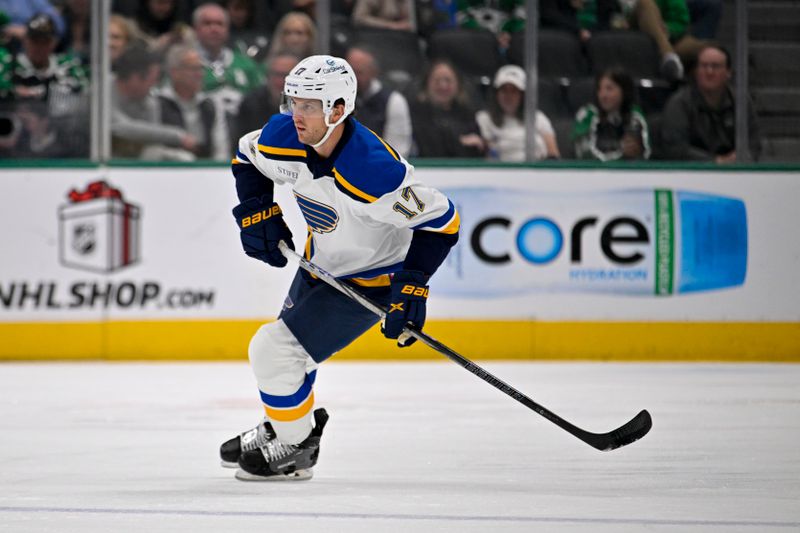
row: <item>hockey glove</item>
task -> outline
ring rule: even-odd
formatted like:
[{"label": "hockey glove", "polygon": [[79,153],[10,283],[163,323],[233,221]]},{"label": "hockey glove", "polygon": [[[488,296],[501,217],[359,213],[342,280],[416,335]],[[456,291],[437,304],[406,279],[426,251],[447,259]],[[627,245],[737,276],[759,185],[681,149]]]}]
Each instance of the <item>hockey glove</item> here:
[{"label": "hockey glove", "polygon": [[413,344],[417,339],[403,332],[403,328],[409,326],[420,331],[425,323],[426,315],[426,304],[429,289],[426,283],[429,277],[424,273],[417,271],[404,271],[394,273],[391,283],[391,303],[385,318],[381,325],[381,330],[385,337],[392,339],[398,339],[398,346],[402,348]]},{"label": "hockey glove", "polygon": [[267,204],[264,197],[259,198],[251,198],[240,204],[233,209],[233,214],[241,231],[240,236],[245,253],[249,256],[263,261],[275,267],[284,267],[287,263],[287,259],[278,248],[278,243],[282,240],[294,251],[294,246],[291,233],[283,218],[280,207],[274,202]]}]

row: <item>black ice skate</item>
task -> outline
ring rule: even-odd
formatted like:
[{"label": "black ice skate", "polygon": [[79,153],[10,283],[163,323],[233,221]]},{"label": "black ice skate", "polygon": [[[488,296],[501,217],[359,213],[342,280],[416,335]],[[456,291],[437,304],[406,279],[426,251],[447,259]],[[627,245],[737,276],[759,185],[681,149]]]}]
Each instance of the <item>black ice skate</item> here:
[{"label": "black ice skate", "polygon": [[256,427],[237,436],[223,443],[220,448],[221,466],[229,468],[239,468],[238,459],[243,452],[257,449],[276,437],[274,431],[265,417]]},{"label": "black ice skate", "polygon": [[[236,473],[236,478],[245,481],[266,481],[307,480],[313,476],[312,467],[316,464],[319,453],[321,435],[329,417],[325,409],[318,409],[314,411],[315,426],[310,434],[302,443],[295,445],[284,444],[274,437],[254,450],[242,451],[238,461],[239,469]],[[267,422],[266,426],[272,431],[271,425]]]}]

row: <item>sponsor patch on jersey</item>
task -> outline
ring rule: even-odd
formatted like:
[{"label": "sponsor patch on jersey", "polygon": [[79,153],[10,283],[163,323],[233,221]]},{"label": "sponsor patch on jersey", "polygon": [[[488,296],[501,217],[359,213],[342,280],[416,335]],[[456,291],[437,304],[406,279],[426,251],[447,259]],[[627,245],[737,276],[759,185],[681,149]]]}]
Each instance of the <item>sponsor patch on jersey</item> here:
[{"label": "sponsor patch on jersey", "polygon": [[295,197],[303,215],[310,229],[316,233],[329,233],[335,230],[339,221],[339,216],[336,210],[332,207],[317,201],[313,200],[295,192]]}]

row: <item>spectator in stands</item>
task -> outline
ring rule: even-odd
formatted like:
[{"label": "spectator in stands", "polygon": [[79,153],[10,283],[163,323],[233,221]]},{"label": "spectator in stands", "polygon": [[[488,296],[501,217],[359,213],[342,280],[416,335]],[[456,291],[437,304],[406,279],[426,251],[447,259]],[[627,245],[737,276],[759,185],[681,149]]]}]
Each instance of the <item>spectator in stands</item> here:
[{"label": "spectator in stands", "polygon": [[[662,138],[665,156],[671,159],[706,161],[712,161],[718,164],[732,163],[737,160],[735,126],[735,98],[729,83],[731,76],[731,58],[726,49],[716,45],[708,45],[699,54],[693,82],[682,88],[671,96],[665,107],[662,128]],[[758,125],[752,106],[748,103],[749,149],[753,158],[758,159],[761,149]]]},{"label": "spectator in stands", "polygon": [[151,48],[163,56],[171,45],[190,42],[192,38],[191,28],[180,19],[178,9],[178,0],[141,0],[134,20],[140,35],[147,40]]},{"label": "spectator in stands", "polygon": [[442,59],[431,61],[422,79],[422,90],[411,104],[412,127],[415,147],[411,154],[421,157],[466,157],[470,158],[483,157],[486,152],[486,144],[480,135],[474,111],[470,106],[460,74],[450,62]]},{"label": "spectator in stands", "polygon": [[259,63],[267,56],[269,41],[266,30],[257,22],[255,0],[226,0],[225,5],[230,18],[230,35],[229,46]]},{"label": "spectator in stands", "polygon": [[231,147],[224,111],[212,99],[202,92],[204,68],[200,55],[195,48],[187,45],[175,45],[168,51],[166,62],[169,83],[158,92],[161,123],[177,127],[193,136],[196,142],[190,153],[196,158],[224,161],[229,159]]},{"label": "spectator in stands", "polygon": [[381,136],[388,144],[405,157],[409,155],[412,143],[412,128],[409,107],[405,97],[398,92],[384,87],[378,77],[380,72],[378,63],[373,54],[365,48],[353,47],[348,51],[346,59],[352,67],[357,80],[356,119]]},{"label": "spectator in stands", "polygon": [[635,89],[633,79],[624,69],[610,69],[597,76],[595,88],[595,101],[581,107],[576,114],[574,134],[576,156],[580,159],[594,159],[602,161],[648,159],[651,152],[648,125],[640,108],[635,102]]},{"label": "spectator in stands", "polygon": [[[65,139],[67,144],[54,151],[53,157],[70,156],[88,156],[88,143],[80,142],[81,135],[88,130],[88,76],[78,59],[70,54],[55,55],[58,38],[54,21],[48,14],[41,13],[33,16],[26,25],[26,31],[22,43],[22,51],[15,56],[11,62],[0,66],[0,71],[6,68],[12,71],[11,75],[13,107],[22,114],[21,123],[28,136],[34,136],[29,144],[19,147],[23,151],[43,146],[44,139]],[[23,136],[19,142],[23,144],[27,142]],[[42,128],[50,128],[46,132]]]},{"label": "spectator in stands", "polygon": [[363,27],[416,32],[416,26],[414,0],[357,0],[352,15],[352,22],[355,27]]},{"label": "spectator in stands", "polygon": [[232,141],[236,141],[246,133],[262,128],[272,115],[279,113],[285,78],[302,58],[288,53],[284,53],[270,57],[267,62],[267,74],[265,83],[253,90],[245,96],[240,106],[234,128]]},{"label": "spectator in stands", "polygon": [[[526,84],[526,72],[517,65],[505,65],[498,70],[493,81],[494,92],[489,102],[488,109],[479,111],[475,116],[480,132],[488,147],[488,158],[503,161],[525,161],[526,141],[524,102]],[[533,141],[535,159],[558,159],[560,155],[552,124],[545,114],[537,109],[536,116],[536,129]]]},{"label": "spectator in stands", "polygon": [[120,15],[112,14],[109,20],[109,50],[112,72],[115,67],[115,63],[126,48],[136,41],[142,41],[137,36],[137,31],[135,26],[131,20]]},{"label": "spectator in stands", "polygon": [[523,31],[525,23],[525,0],[457,0],[456,5],[456,21],[459,26],[467,28],[480,28],[487,29],[497,36],[499,49],[502,53],[509,48],[512,33]]},{"label": "spectator in stands", "polygon": [[0,65],[0,69],[7,68],[11,70],[14,96],[17,100],[32,99],[50,102],[52,111],[57,115],[69,112],[69,106],[74,104],[73,98],[82,94],[88,87],[88,76],[78,59],[70,54],[55,55],[58,40],[55,23],[48,14],[41,13],[35,15],[27,22],[25,36],[22,42],[22,49],[10,64]]},{"label": "spectator in stands", "polygon": [[1,40],[10,40],[9,48],[13,51],[17,50],[27,32],[27,23],[37,14],[45,14],[50,17],[54,25],[56,37],[60,39],[65,33],[65,25],[60,13],[49,0],[0,0],[0,12],[5,13],[9,21],[3,28]]},{"label": "spectator in stands", "polygon": [[290,12],[283,16],[276,27],[269,53],[270,56],[287,53],[303,58],[316,54],[316,27],[313,20],[306,13]]},{"label": "spectator in stands", "polygon": [[161,124],[161,108],[158,100],[150,91],[158,82],[160,75],[160,62],[158,56],[143,45],[137,44],[126,49],[116,62],[116,77],[112,90],[112,113],[111,122],[112,144],[112,156],[119,158],[137,158],[145,160],[192,160],[190,154],[196,150],[198,143],[195,137],[179,127]]},{"label": "spectator in stands", "polygon": [[[36,14],[26,25],[23,35],[23,50],[17,55],[0,46],[0,158],[43,158],[88,157],[88,127],[84,124],[76,124],[76,118],[86,117],[84,87],[85,77],[80,69],[71,70],[69,57],[52,54],[56,39],[52,18],[44,14]],[[8,18],[0,12],[0,28],[8,22]]]},{"label": "spectator in stands", "polygon": [[83,65],[89,66],[90,60],[91,25],[90,14],[90,0],[65,0],[62,10],[65,23],[65,35],[58,45],[57,52],[69,52],[80,59]]},{"label": "spectator in stands", "polygon": [[695,55],[698,48],[696,41],[684,31],[688,22],[688,12],[684,0],[578,0],[581,5],[578,10],[578,17],[581,27],[593,31],[603,31],[611,29],[637,29],[651,36],[656,43],[661,55],[661,73],[667,80],[674,81],[682,79],[684,74],[684,66],[678,51],[689,58]]},{"label": "spectator in stands", "polygon": [[227,12],[217,4],[206,3],[196,8],[193,14],[193,24],[198,44],[198,49],[205,64],[204,90],[218,100],[225,110],[229,125],[232,125],[243,97],[261,84],[263,77],[261,68],[247,56],[226,46],[229,36],[229,23]]}]

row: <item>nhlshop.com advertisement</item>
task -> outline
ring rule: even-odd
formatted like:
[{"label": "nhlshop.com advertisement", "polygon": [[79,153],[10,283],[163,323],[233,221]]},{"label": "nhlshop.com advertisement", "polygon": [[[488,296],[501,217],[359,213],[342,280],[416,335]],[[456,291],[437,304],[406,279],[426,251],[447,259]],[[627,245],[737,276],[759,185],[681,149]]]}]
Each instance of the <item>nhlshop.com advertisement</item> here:
[{"label": "nhlshop.com advertisement", "polygon": [[[58,259],[60,264],[69,269],[105,275],[130,268],[141,260],[141,208],[136,204],[126,201],[121,190],[104,181],[89,182],[83,190],[71,189],[65,196],[66,201],[58,209]],[[198,289],[166,287],[158,280],[121,279],[117,281],[107,281],[95,276],[72,281],[49,279],[4,279],[0,281],[0,308],[10,311],[63,311],[129,309],[182,309],[213,308],[215,290],[211,288]],[[64,276],[71,277],[66,270]]]},{"label": "nhlshop.com advertisement", "polygon": [[[224,186],[233,184],[226,169],[199,170],[166,169],[148,169],[105,171],[78,170],[18,170],[4,174],[0,187],[9,201],[0,214],[3,255],[0,265],[0,322],[127,320],[184,320],[273,316],[282,297],[264,297],[264,284],[241,282],[241,277],[267,271],[241,254],[237,230],[229,209],[235,202],[235,191]],[[274,272],[269,275],[286,278],[286,273]]]}]

